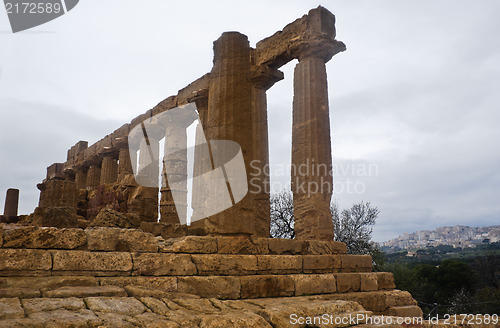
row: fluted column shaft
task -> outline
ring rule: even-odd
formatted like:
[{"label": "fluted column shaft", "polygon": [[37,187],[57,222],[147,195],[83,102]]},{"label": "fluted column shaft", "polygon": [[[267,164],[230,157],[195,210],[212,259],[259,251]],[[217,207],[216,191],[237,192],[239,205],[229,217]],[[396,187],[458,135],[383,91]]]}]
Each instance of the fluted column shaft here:
[{"label": "fluted column shaft", "polygon": [[76,170],[75,176],[75,180],[76,188],[79,189],[86,189],[87,183],[87,169],[82,167]]},{"label": "fluted column shaft", "polygon": [[101,171],[100,184],[109,184],[114,183],[116,182],[118,166],[117,161],[113,156],[107,156],[103,158],[102,163]]},{"label": "fluted column shaft", "polygon": [[101,168],[94,164],[89,167],[87,174],[86,187],[88,190],[92,190],[96,188],[100,185]]},{"label": "fluted column shaft", "polygon": [[117,180],[120,182],[124,177],[125,175],[132,174],[134,173],[134,169],[137,164],[137,154],[135,153],[131,154],[128,148],[123,148],[119,150],[118,169],[118,176]]},{"label": "fluted column shaft", "polygon": [[[208,128],[207,140],[229,140],[237,142],[241,147],[247,174],[247,182],[249,179],[250,163],[253,159],[252,128],[253,115],[252,110],[251,78],[250,71],[251,67],[250,48],[248,39],[245,35],[235,32],[225,32],[214,44],[214,65],[210,75],[209,90]],[[242,200],[222,212],[212,216],[205,220],[207,231],[211,234],[244,234],[248,235],[255,234],[255,208],[251,197],[248,193]],[[227,194],[227,190],[213,190],[218,194]]]},{"label": "fluted column shaft", "polygon": [[333,225],[330,210],[330,202],[333,190],[332,164],[329,113],[325,60],[318,56],[309,56],[301,59],[295,68],[294,77],[293,121],[292,136],[292,169],[291,173],[295,223],[296,239],[310,239],[333,240]]}]

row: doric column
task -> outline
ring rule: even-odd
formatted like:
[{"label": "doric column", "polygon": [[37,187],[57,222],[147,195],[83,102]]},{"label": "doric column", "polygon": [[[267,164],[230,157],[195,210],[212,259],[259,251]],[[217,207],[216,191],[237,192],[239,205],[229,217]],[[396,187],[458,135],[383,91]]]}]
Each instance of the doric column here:
[{"label": "doric column", "polygon": [[[203,186],[206,182],[204,178],[204,173],[208,172],[211,168],[211,164],[204,151],[207,142],[204,130],[206,129],[208,117],[208,89],[198,91],[196,95],[189,99],[190,102],[195,102],[199,117],[199,121],[196,127],[193,171],[192,194],[192,201],[191,206],[193,210],[192,219],[204,218],[205,206],[206,199],[208,198],[207,191]],[[204,226],[204,222],[202,223],[197,223]]]},{"label": "doric column", "polygon": [[187,171],[188,167],[187,158],[187,129],[198,117],[197,113],[189,107],[171,109],[166,112],[163,119],[165,126],[165,139],[162,178],[162,183],[160,207],[160,221],[166,223],[178,223],[185,224],[187,219]]},{"label": "doric column", "polygon": [[270,231],[270,193],[269,159],[268,121],[267,114],[267,102],[266,91],[278,81],[283,79],[283,72],[261,65],[252,67],[252,109],[253,119],[252,123],[253,149],[253,158],[250,167],[249,196],[253,198],[254,202],[255,230],[255,235],[261,237],[269,237]]},{"label": "doric column", "polygon": [[108,155],[103,158],[101,166],[101,169],[100,184],[109,184],[114,183],[116,182],[118,166],[117,161],[114,157],[113,155]]},{"label": "doric column", "polygon": [[91,190],[95,189],[100,185],[101,168],[96,164],[91,164],[87,172],[86,189]]},{"label": "doric column", "polygon": [[131,154],[128,148],[129,147],[120,149],[119,153],[118,168],[118,181],[121,181],[125,175],[132,174],[134,173],[135,166],[137,165],[137,154],[135,153]]},{"label": "doric column", "polygon": [[87,172],[88,168],[84,167],[79,167],[76,169],[75,176],[75,180],[76,188],[79,189],[86,189],[87,179]]},{"label": "doric column", "polygon": [[333,47],[319,43],[317,44],[308,44],[299,56],[299,63],[295,66],[294,79],[293,118],[292,139],[292,168],[291,173],[295,223],[296,239],[310,239],[333,240],[333,225],[330,210],[330,203],[333,190],[333,180],[329,113],[326,68],[325,64],[337,50]]},{"label": "doric column", "polygon": [[12,188],[7,190],[6,194],[4,210],[4,217],[7,218],[17,217],[18,213],[19,191],[18,189],[12,189]]},{"label": "doric column", "polygon": [[[207,140],[230,140],[238,143],[241,147],[248,177],[237,177],[234,183],[237,188],[242,188],[241,184],[249,181],[250,163],[253,158],[252,117],[252,98],[250,69],[251,65],[250,46],[246,36],[237,32],[225,32],[214,43],[214,65],[210,74]],[[231,197],[226,210],[212,216],[205,220],[207,232],[211,234],[242,234],[251,235],[255,233],[255,209],[251,198],[248,194],[236,204],[229,186],[220,186],[221,190],[214,190],[215,195],[225,196],[226,200]]]}]

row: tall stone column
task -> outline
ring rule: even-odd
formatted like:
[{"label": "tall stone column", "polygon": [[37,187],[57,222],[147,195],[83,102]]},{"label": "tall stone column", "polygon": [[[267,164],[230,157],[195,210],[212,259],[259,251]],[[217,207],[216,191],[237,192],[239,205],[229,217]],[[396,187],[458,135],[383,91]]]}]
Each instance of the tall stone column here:
[{"label": "tall stone column", "polygon": [[[191,205],[193,210],[192,218],[197,219],[201,217],[205,217],[204,212],[206,198],[207,199],[207,190],[203,186],[205,183],[203,174],[211,169],[211,164],[203,150],[207,141],[204,132],[207,126],[208,114],[208,90],[206,89],[200,91],[193,97],[188,100],[191,102],[195,102],[199,116],[199,122],[196,127],[195,144],[193,170],[192,199]],[[205,222],[200,221],[197,221],[190,223],[194,226],[199,226],[204,227]]]},{"label": "tall stone column", "polygon": [[162,181],[160,208],[160,221],[164,223],[178,223],[185,224],[187,219],[187,176],[188,172],[187,153],[187,129],[197,117],[197,113],[193,110],[192,112],[187,109],[179,108],[175,108],[166,112],[168,120],[165,124],[165,136]]},{"label": "tall stone column", "polygon": [[91,164],[89,167],[87,174],[86,186],[88,190],[92,190],[96,189],[99,185],[100,184],[101,168],[96,164]]},{"label": "tall stone column", "polygon": [[135,166],[137,165],[137,154],[135,153],[131,154],[128,148],[129,147],[120,149],[119,153],[118,168],[118,180],[119,182],[123,179],[125,175],[132,174],[134,173]]},{"label": "tall stone column", "polygon": [[13,189],[11,188],[7,190],[6,194],[4,210],[4,217],[8,219],[9,218],[17,217],[18,213],[19,191],[18,189]]},{"label": "tall stone column", "polygon": [[84,167],[79,167],[76,169],[75,176],[75,180],[76,188],[79,189],[86,189],[87,179],[87,171],[88,169]]},{"label": "tall stone column", "polygon": [[252,87],[251,91],[252,97],[252,108],[253,120],[252,124],[253,148],[253,159],[250,166],[249,195],[254,199],[255,217],[255,235],[261,237],[269,237],[270,231],[270,188],[269,165],[269,150],[268,129],[267,102],[266,91],[278,81],[283,79],[283,74],[281,71],[264,66],[254,66],[252,69]]},{"label": "tall stone column", "polygon": [[[251,122],[253,121],[252,104],[251,77],[250,71],[251,67],[250,46],[246,36],[237,32],[225,32],[214,43],[214,65],[210,75],[209,90],[209,99],[207,140],[229,140],[237,142],[241,147],[247,174],[247,181],[249,181],[250,163],[253,158],[253,141],[252,134],[253,130]],[[255,209],[251,197],[248,193],[240,202],[236,203],[231,199],[233,206],[205,220],[207,232],[214,235],[227,234],[243,234],[250,235],[255,234]],[[213,191],[218,195],[227,195],[229,187]]]},{"label": "tall stone column", "polygon": [[108,155],[103,158],[101,166],[102,166],[101,169],[100,184],[108,184],[115,183],[117,178],[117,174],[118,168],[117,160],[112,156],[114,155]]},{"label": "tall stone column", "polygon": [[321,44],[316,47],[310,45],[300,56],[294,72],[293,124],[292,133],[292,169],[291,173],[295,223],[296,239],[308,239],[333,240],[333,225],[330,210],[330,203],[333,190],[333,180],[329,113],[326,68],[325,64],[331,57],[333,52]]}]

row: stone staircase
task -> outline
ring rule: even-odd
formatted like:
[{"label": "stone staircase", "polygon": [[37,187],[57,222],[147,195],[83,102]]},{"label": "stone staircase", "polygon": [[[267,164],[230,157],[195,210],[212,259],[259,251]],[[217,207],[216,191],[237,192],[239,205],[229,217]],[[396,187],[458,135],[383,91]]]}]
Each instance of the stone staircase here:
[{"label": "stone staircase", "polygon": [[285,315],[285,304],[293,303],[296,309],[309,303],[308,316],[330,307],[358,313],[404,316],[421,316],[422,312],[408,292],[394,290],[393,276],[389,273],[372,272],[371,256],[346,254],[346,245],[337,242],[309,241],[261,238],[214,236],[188,236],[166,239],[141,230],[113,228],[61,229],[6,224],[0,226],[0,327],[36,327],[35,322],[51,322],[58,318],[63,321],[82,323],[82,327],[106,327],[103,323],[123,321],[128,324],[110,324],[108,327],[149,326],[147,317],[161,316],[175,327],[194,310],[199,323],[213,315],[210,305],[230,317],[243,313],[261,323],[260,319],[274,327],[271,316],[246,309],[261,303],[260,312],[281,306],[281,316]]}]

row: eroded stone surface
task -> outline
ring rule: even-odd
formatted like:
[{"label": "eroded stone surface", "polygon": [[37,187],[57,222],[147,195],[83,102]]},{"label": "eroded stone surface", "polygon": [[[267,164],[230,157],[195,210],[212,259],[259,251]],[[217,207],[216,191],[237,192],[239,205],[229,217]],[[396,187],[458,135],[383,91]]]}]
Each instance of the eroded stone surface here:
[{"label": "eroded stone surface", "polygon": [[[23,318],[24,318],[24,311],[18,298],[3,298],[5,299],[0,299],[0,320],[10,319]],[[0,323],[1,325],[1,320]]]},{"label": "eroded stone surface", "polygon": [[100,312],[114,313],[126,315],[135,316],[144,313],[147,309],[142,302],[134,298],[130,297],[92,297],[88,298],[85,298],[85,302],[89,309],[93,311]]},{"label": "eroded stone surface", "polygon": [[133,253],[134,274],[139,275],[159,276],[162,275],[193,275],[197,273],[195,264],[191,260],[190,255],[182,254],[156,253]]}]

